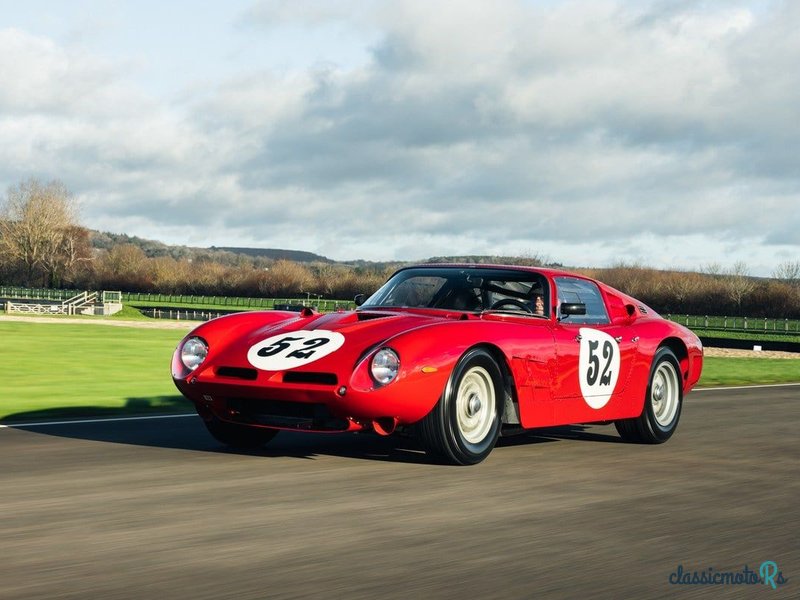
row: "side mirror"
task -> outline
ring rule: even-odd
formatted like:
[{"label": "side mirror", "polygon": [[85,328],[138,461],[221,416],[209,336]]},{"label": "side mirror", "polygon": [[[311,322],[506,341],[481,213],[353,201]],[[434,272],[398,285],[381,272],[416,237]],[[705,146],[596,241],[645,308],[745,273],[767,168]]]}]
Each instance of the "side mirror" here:
[{"label": "side mirror", "polygon": [[562,318],[570,316],[581,316],[586,314],[586,305],[583,303],[561,303],[560,308],[560,313]]},{"label": "side mirror", "polygon": [[364,303],[366,299],[366,295],[362,293],[358,294],[354,297],[354,302],[356,306],[360,306]]}]

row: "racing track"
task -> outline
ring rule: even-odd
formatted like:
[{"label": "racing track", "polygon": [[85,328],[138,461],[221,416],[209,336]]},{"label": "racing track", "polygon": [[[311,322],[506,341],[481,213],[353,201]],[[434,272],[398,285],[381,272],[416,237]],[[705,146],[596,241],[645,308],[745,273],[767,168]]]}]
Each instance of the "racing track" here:
[{"label": "racing track", "polygon": [[[650,447],[620,444],[612,426],[561,428],[504,440],[484,464],[474,467],[433,466],[408,442],[365,436],[309,436],[282,433],[267,450],[254,455],[221,451],[195,417],[0,429],[0,598],[23,598],[194,598],[512,598],[797,597],[800,583],[800,468],[800,386],[756,389],[694,392],[687,400],[678,433],[666,446]],[[790,582],[776,591],[760,586],[672,586],[667,580],[679,563],[692,570],[757,568],[765,560],[775,560]]]}]

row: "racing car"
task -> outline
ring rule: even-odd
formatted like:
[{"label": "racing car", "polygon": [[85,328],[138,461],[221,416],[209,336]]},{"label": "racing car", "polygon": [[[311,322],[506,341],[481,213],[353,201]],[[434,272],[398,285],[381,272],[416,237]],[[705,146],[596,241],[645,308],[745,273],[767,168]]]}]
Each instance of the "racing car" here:
[{"label": "racing car", "polygon": [[279,310],[238,313],[214,319],[197,327],[180,342],[172,358],[172,376],[179,391],[193,403],[211,435],[224,444],[242,449],[266,445],[279,431],[411,433],[434,460],[463,466],[483,462],[502,434],[567,424],[613,422],[624,441],[661,444],[676,432],[684,398],[701,376],[704,350],[698,337],[679,324],[664,319],[639,300],[590,278],[561,270],[515,266],[435,264],[398,269],[371,297],[356,296],[357,309],[323,314],[307,307],[298,313]]}]

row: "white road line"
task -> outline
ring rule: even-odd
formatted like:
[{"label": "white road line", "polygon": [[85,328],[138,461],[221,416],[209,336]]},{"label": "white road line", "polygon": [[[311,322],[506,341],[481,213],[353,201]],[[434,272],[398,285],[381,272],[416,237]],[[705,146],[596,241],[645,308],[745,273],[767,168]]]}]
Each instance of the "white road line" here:
[{"label": "white road line", "polygon": [[767,388],[800,386],[800,383],[781,383],[779,384],[764,384],[756,385],[734,386],[710,387],[697,387],[692,390],[692,392],[701,391],[718,391],[731,390],[752,389]]},{"label": "white road line", "polygon": [[76,420],[57,421],[45,422],[14,423],[0,424],[0,428],[6,428],[44,426],[78,424],[85,424],[111,422],[161,419],[174,418],[195,417],[199,416],[195,413],[189,413],[185,414],[158,415],[148,416],[122,417]]}]

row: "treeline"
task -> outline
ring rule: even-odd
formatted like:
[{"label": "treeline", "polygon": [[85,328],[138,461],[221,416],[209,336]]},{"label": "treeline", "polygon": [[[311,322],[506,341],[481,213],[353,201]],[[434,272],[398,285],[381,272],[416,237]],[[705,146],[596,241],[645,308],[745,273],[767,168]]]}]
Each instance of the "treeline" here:
[{"label": "treeline", "polygon": [[800,262],[786,262],[776,268],[773,278],[757,278],[749,276],[745,265],[739,263],[727,270],[711,264],[701,272],[662,271],[638,265],[618,265],[611,268],[581,270],[585,274],[600,280],[642,301],[660,313],[665,314],[719,315],[738,316],[800,318]]},{"label": "treeline", "polygon": [[[91,232],[78,224],[69,194],[61,182],[42,183],[32,179],[11,188],[0,210],[0,285],[191,295],[222,295],[250,297],[352,299],[356,293],[372,294],[401,263],[369,263],[362,261],[349,265],[320,261],[309,263],[234,252],[230,249],[205,249],[174,247],[129,236]],[[633,296],[661,313],[800,318],[800,261],[787,261],[777,266],[771,279],[750,277],[746,265],[739,263],[727,270],[711,264],[698,272],[661,271],[636,264],[620,264],[611,268],[579,270]],[[560,266],[541,257],[454,256],[432,258],[429,262],[460,262]]]},{"label": "treeline", "polygon": [[326,263],[302,263],[285,260],[267,261],[262,258],[255,260],[242,256],[233,264],[225,264],[204,258],[176,259],[169,256],[150,258],[138,247],[131,244],[124,244],[98,253],[91,267],[73,287],[92,289],[119,290],[125,292],[145,292],[169,294],[289,298],[294,297],[317,297],[333,299],[352,299],[357,293],[374,293],[393,269],[373,269]]},{"label": "treeline", "polygon": [[[0,285],[52,288],[62,288],[197,295],[229,295],[242,296],[351,298],[358,293],[372,293],[382,284],[393,265],[363,266],[352,267],[333,263],[327,259],[310,253],[274,250],[246,253],[217,248],[203,249],[173,246],[126,235],[92,232],[78,224],[72,197],[64,185],[56,181],[46,183],[31,179],[9,189],[5,200],[0,207]],[[319,262],[301,263],[285,259],[280,256],[297,256],[303,258],[319,258]]]},{"label": "treeline", "polygon": [[[170,256],[148,257],[141,248],[131,244],[122,244],[106,250],[93,250],[91,260],[73,262],[61,275],[61,287],[132,292],[196,295],[219,295],[280,298],[303,297],[335,299],[352,299],[356,293],[373,293],[400,264],[356,267],[329,263],[301,263],[285,260],[266,262],[241,257],[233,264],[224,264],[208,258],[177,259]],[[661,313],[800,318],[800,278],[754,278],[740,273],[663,271],[636,265],[620,265],[604,269],[581,269],[577,271],[600,280],[637,298]],[[0,267],[0,283],[7,285],[26,285],[24,268],[10,269]]]},{"label": "treeline", "polygon": [[7,285],[132,292],[191,295],[223,295],[249,297],[270,297],[287,298],[298,297],[352,299],[357,293],[372,293],[383,283],[394,267],[373,269],[325,263],[301,263],[285,260],[273,261],[240,257],[228,264],[207,258],[174,258],[170,256],[148,257],[140,247],[132,244],[122,244],[106,250],[86,247],[82,259],[55,273],[45,271],[43,267],[31,269],[4,253],[0,255],[0,285]]}]

